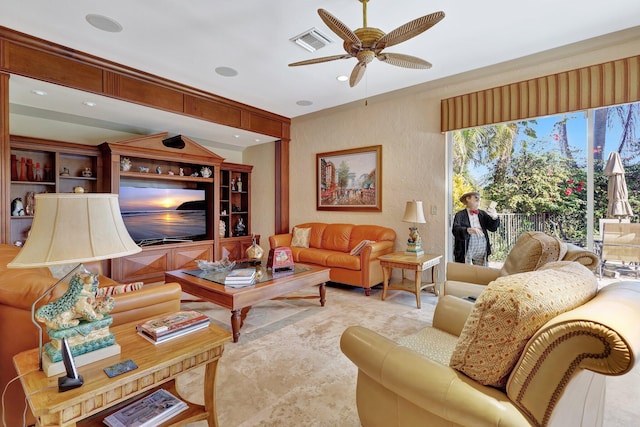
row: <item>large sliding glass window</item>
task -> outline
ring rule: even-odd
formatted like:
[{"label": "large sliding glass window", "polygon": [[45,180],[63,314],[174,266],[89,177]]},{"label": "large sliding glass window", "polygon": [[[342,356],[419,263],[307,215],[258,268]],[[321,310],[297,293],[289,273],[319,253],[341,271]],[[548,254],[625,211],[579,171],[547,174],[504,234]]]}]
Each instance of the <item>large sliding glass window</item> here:
[{"label": "large sliding glass window", "polygon": [[640,103],[633,103],[584,112],[577,112],[455,131],[449,139],[453,145],[452,167],[453,173],[453,214],[463,207],[457,199],[466,191],[474,190],[482,192],[485,208],[491,200],[497,202],[502,225],[496,233],[490,233],[493,249],[492,262],[502,262],[522,231],[548,231],[566,241],[592,248],[594,235],[598,236],[600,219],[607,218],[607,177],[603,173],[607,160],[612,152],[619,153],[625,170],[630,202],[634,215],[628,219],[637,223],[640,209]]}]

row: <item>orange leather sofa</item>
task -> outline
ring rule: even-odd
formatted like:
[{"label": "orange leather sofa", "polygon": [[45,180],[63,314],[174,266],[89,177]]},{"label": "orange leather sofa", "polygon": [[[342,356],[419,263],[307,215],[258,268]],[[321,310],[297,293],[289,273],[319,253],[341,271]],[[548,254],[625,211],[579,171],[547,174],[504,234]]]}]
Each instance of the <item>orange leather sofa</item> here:
[{"label": "orange leather sofa", "polygon": [[[330,281],[364,288],[366,296],[370,296],[371,287],[383,282],[383,272],[377,257],[394,251],[396,232],[392,229],[375,225],[331,224],[314,222],[296,225],[294,229],[298,228],[302,229],[310,228],[308,247],[291,246],[293,233],[274,235],[269,237],[270,247],[290,247],[295,262],[330,267]],[[372,242],[364,246],[358,255],[351,255],[350,252],[364,240],[368,240]]]},{"label": "orange leather sofa", "polygon": [[[31,319],[31,304],[57,281],[52,275],[48,268],[8,269],[7,265],[19,251],[19,248],[9,245],[0,245],[0,393],[11,379],[17,376],[12,359],[15,354],[38,347],[38,331]],[[136,291],[114,295],[115,306],[111,314],[114,326],[125,323],[132,322],[179,310],[182,291],[180,285],[175,283],[144,286]],[[23,426],[22,420],[25,407],[25,398],[19,379],[10,384],[5,394],[4,415],[7,426]],[[47,297],[43,298],[40,304],[44,305],[60,297],[66,290],[66,286],[62,283]],[[84,266],[95,273],[101,273],[101,263],[89,263]],[[101,274],[99,279],[101,287],[118,284]],[[35,420],[27,410],[27,425],[33,425]],[[45,331],[43,338],[44,343],[49,339]]]}]

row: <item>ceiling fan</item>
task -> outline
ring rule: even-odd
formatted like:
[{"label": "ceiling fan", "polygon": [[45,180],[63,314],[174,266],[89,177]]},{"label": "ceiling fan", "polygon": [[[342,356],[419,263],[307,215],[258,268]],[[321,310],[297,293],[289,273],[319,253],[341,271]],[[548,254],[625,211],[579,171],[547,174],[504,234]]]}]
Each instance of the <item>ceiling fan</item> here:
[{"label": "ceiling fan", "polygon": [[367,66],[374,58],[392,65],[408,68],[419,69],[426,69],[431,68],[432,64],[422,59],[410,55],[382,52],[387,47],[395,45],[419,35],[433,26],[443,19],[445,15],[442,11],[436,12],[413,20],[386,34],[378,28],[368,27],[367,22],[366,6],[369,0],[359,0],[363,5],[363,27],[352,31],[347,26],[324,9],[318,9],[318,13],[325,24],[344,41],[345,54],[324,57],[292,63],[288,66],[299,66],[319,63],[342,59],[357,58],[358,62],[355,66],[350,77],[350,87],[356,86],[363,76]]}]

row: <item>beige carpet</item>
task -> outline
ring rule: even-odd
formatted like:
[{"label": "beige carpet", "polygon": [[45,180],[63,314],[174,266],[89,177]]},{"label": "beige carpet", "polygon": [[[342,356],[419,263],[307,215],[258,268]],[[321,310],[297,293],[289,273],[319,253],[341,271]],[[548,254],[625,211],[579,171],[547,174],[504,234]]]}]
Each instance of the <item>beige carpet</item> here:
[{"label": "beige carpet", "polygon": [[[355,400],[356,367],[340,352],[339,339],[346,326],[359,324],[366,326],[392,339],[412,333],[430,324],[437,299],[433,294],[422,292],[422,310],[416,308],[414,296],[406,292],[392,291],[386,301],[380,301],[381,289],[373,288],[371,296],[365,297],[362,290],[346,287],[327,286],[327,305],[321,308],[317,299],[281,300],[267,302],[252,308],[241,331],[240,342],[228,344],[219,364],[216,393],[218,419],[221,427],[277,426],[342,427],[359,426]],[[640,368],[624,376],[608,379],[607,406],[604,425],[609,427],[636,425],[640,411],[636,409],[640,393]],[[203,370],[197,370],[182,377],[179,386],[182,395],[192,401],[202,403],[201,382]],[[200,310],[209,315],[215,323],[229,330],[230,311],[207,303],[190,302],[182,304],[184,308]],[[312,288],[297,295],[317,295],[317,288]],[[205,426],[204,422],[191,424],[198,427]]]}]

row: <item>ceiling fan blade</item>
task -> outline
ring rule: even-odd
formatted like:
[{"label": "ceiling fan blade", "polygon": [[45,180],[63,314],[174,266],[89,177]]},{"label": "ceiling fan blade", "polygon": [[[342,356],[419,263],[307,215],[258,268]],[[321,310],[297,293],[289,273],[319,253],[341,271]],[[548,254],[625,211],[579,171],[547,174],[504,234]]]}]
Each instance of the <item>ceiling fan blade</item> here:
[{"label": "ceiling fan blade", "polygon": [[362,44],[360,40],[357,36],[352,30],[339,20],[324,9],[318,9],[318,13],[321,18],[326,25],[337,35],[346,42],[353,43],[355,48],[360,48]]},{"label": "ceiling fan blade", "polygon": [[362,61],[361,61],[356,64],[356,65],[353,70],[350,77],[350,87],[353,87],[357,85],[364,75],[364,74],[366,70],[366,63]]},{"label": "ceiling fan blade", "polygon": [[420,58],[408,55],[392,53],[382,53],[376,57],[381,61],[393,65],[406,68],[419,69],[428,69],[432,67],[432,64]]},{"label": "ceiling fan blade", "polygon": [[387,47],[395,45],[410,39],[418,35],[432,27],[444,18],[445,14],[441,11],[439,11],[413,20],[399,27],[383,36],[374,44],[373,49],[379,51]]},{"label": "ceiling fan blade", "polygon": [[288,64],[290,66],[297,66],[314,64],[319,63],[327,62],[340,59],[348,59],[352,57],[351,55],[345,54],[340,54],[342,55],[337,55],[331,56],[312,59]]}]

